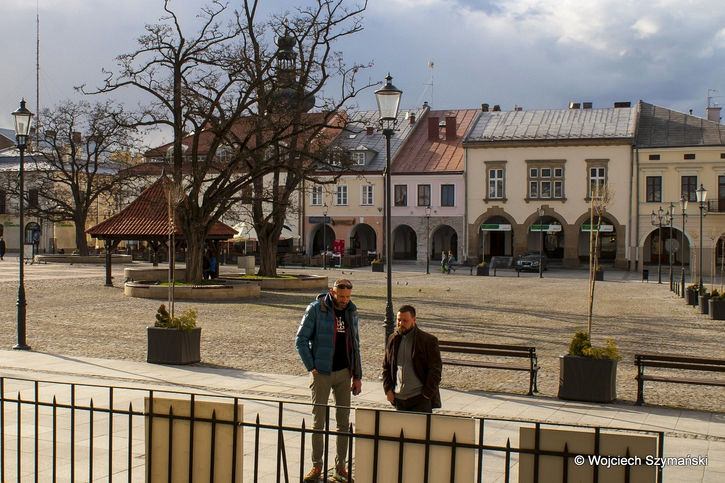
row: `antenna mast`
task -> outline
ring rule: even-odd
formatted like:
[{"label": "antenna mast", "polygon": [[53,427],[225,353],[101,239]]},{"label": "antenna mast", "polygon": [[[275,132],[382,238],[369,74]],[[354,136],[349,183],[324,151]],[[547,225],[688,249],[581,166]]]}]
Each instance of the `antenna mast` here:
[{"label": "antenna mast", "polygon": [[40,68],[39,61],[39,50],[40,46],[39,31],[39,11],[38,0],[36,0],[36,117],[36,129],[35,135],[36,147],[38,146],[39,140],[39,128],[40,110],[39,106],[40,102],[39,93],[39,72]]},{"label": "antenna mast", "polygon": [[434,99],[434,68],[435,64],[432,58],[428,63],[428,68],[430,72],[429,82],[426,85],[430,87],[430,98],[431,96],[430,102],[431,106],[435,106]]}]

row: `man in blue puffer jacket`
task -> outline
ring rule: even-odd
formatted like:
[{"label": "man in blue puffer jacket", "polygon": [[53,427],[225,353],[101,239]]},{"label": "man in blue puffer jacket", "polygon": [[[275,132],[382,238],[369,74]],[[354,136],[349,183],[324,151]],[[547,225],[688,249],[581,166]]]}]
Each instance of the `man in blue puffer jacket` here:
[{"label": "man in blue puffer jacket", "polygon": [[[349,429],[349,408],[352,394],[357,395],[361,390],[362,367],[360,354],[357,307],[351,302],[352,284],[348,279],[338,279],[327,294],[322,294],[308,306],[298,329],[296,339],[296,348],[305,367],[310,374],[313,409],[314,429],[321,430],[325,424],[325,408],[331,391],[335,398],[337,431],[346,433]],[[315,432],[312,436],[312,457],[313,467],[304,478],[305,483],[319,481],[322,476],[324,441],[323,435]],[[349,477],[346,464],[348,437],[339,436],[337,440],[337,452],[335,464],[335,477],[340,481],[348,481]]]}]

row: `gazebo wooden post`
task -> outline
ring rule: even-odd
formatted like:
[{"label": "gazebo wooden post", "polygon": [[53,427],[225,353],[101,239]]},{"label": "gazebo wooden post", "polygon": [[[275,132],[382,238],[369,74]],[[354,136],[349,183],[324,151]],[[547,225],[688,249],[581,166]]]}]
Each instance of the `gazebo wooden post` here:
[{"label": "gazebo wooden post", "polygon": [[106,274],[105,286],[109,287],[113,287],[112,278],[112,268],[111,245],[111,240],[107,238],[104,239],[105,249],[105,276]]}]

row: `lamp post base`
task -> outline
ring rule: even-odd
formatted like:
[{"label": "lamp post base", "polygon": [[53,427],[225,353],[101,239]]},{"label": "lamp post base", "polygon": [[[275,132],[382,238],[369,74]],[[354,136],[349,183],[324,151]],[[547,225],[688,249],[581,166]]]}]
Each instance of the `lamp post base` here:
[{"label": "lamp post base", "polygon": [[17,344],[12,347],[13,350],[22,350],[27,351],[31,350],[31,347],[25,344]]}]

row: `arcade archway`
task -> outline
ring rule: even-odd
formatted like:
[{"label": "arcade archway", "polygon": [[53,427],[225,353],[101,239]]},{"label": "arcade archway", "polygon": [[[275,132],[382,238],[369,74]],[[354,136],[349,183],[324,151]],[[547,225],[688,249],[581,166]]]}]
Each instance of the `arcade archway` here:
[{"label": "arcade archway", "polygon": [[392,248],[394,260],[417,260],[417,237],[415,232],[409,225],[400,225],[394,229],[392,234],[393,242]]}]

